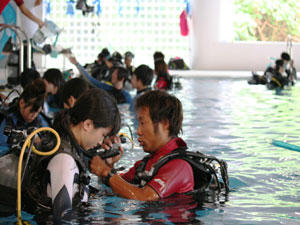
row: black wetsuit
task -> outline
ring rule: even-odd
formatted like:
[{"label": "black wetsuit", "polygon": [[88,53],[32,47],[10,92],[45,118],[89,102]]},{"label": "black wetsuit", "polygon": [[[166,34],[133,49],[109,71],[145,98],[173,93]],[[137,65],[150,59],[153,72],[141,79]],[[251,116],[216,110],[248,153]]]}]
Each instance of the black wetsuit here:
[{"label": "black wetsuit", "polygon": [[268,89],[281,88],[283,88],[286,84],[287,86],[288,82],[287,78],[283,77],[282,74],[277,71],[274,71],[273,75],[270,82],[267,85]]}]

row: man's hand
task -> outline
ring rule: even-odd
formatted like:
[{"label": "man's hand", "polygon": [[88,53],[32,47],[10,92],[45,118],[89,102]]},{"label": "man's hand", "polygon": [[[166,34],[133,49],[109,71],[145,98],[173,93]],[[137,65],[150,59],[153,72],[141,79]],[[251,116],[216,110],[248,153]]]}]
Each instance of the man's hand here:
[{"label": "man's hand", "polygon": [[[111,148],[112,148],[113,143],[121,143],[120,137],[116,136],[112,136],[104,139],[102,146],[103,149],[108,150]],[[123,146],[122,148],[120,145],[119,151],[120,149],[120,154],[111,158],[106,159],[106,163],[110,166],[113,167],[113,164],[119,161],[122,156],[124,152]]]},{"label": "man's hand", "polygon": [[105,177],[107,176],[111,169],[111,167],[110,167],[106,164],[104,160],[103,160],[98,156],[94,156],[96,157],[93,157],[90,164],[90,168],[91,172],[98,176]]}]

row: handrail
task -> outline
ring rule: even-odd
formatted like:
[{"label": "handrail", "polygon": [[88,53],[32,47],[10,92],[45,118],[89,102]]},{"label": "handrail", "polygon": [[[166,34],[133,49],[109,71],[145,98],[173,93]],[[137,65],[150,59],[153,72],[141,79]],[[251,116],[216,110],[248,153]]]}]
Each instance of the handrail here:
[{"label": "handrail", "polygon": [[22,30],[19,26],[13,25],[13,26],[21,32],[22,32],[22,33],[24,36],[26,40],[27,44],[27,68],[31,68],[32,61],[31,60],[31,52],[32,50],[31,45],[31,41],[28,37],[24,30]]},{"label": "handrail", "polygon": [[24,70],[24,46],[22,38],[19,32],[21,32],[24,36],[26,38],[27,44],[27,67],[30,68],[31,68],[31,42],[30,40],[24,31],[19,27],[15,25],[4,24],[0,24],[0,32],[1,32],[6,29],[9,29],[13,31],[16,35],[18,39],[20,48],[19,55],[19,73],[22,73]]},{"label": "handrail", "polygon": [[288,35],[287,40],[287,51],[291,58],[292,58],[292,39],[290,35]]}]

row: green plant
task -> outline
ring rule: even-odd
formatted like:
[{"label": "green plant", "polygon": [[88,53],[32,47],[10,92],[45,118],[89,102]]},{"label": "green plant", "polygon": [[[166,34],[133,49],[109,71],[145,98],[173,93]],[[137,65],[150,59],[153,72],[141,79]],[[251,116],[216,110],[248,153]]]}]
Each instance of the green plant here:
[{"label": "green plant", "polygon": [[249,40],[256,41],[286,41],[289,35],[293,41],[300,41],[300,0],[234,0],[236,18],[234,22],[234,27],[236,35],[236,40],[249,41]]}]

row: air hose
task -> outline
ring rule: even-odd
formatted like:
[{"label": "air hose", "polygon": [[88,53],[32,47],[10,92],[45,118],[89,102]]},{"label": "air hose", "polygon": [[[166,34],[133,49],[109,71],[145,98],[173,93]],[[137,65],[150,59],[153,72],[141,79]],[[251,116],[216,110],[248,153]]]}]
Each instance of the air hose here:
[{"label": "air hose", "polygon": [[21,210],[21,181],[22,165],[24,153],[25,151],[27,146],[30,146],[31,139],[38,133],[42,131],[49,131],[53,133],[55,135],[57,139],[57,143],[55,147],[50,151],[46,152],[42,152],[38,150],[33,146],[32,145],[32,150],[35,154],[43,156],[48,156],[54,154],[59,148],[61,141],[59,135],[54,129],[47,127],[43,127],[35,130],[27,137],[22,147],[20,154],[18,166],[17,183],[17,214],[18,224],[20,225],[24,224],[22,223]]},{"label": "air hose", "polygon": [[122,136],[127,138],[131,143],[131,148],[134,149],[134,142],[131,137],[130,137],[125,133],[121,133],[121,132],[117,134],[121,137],[122,137]]}]

